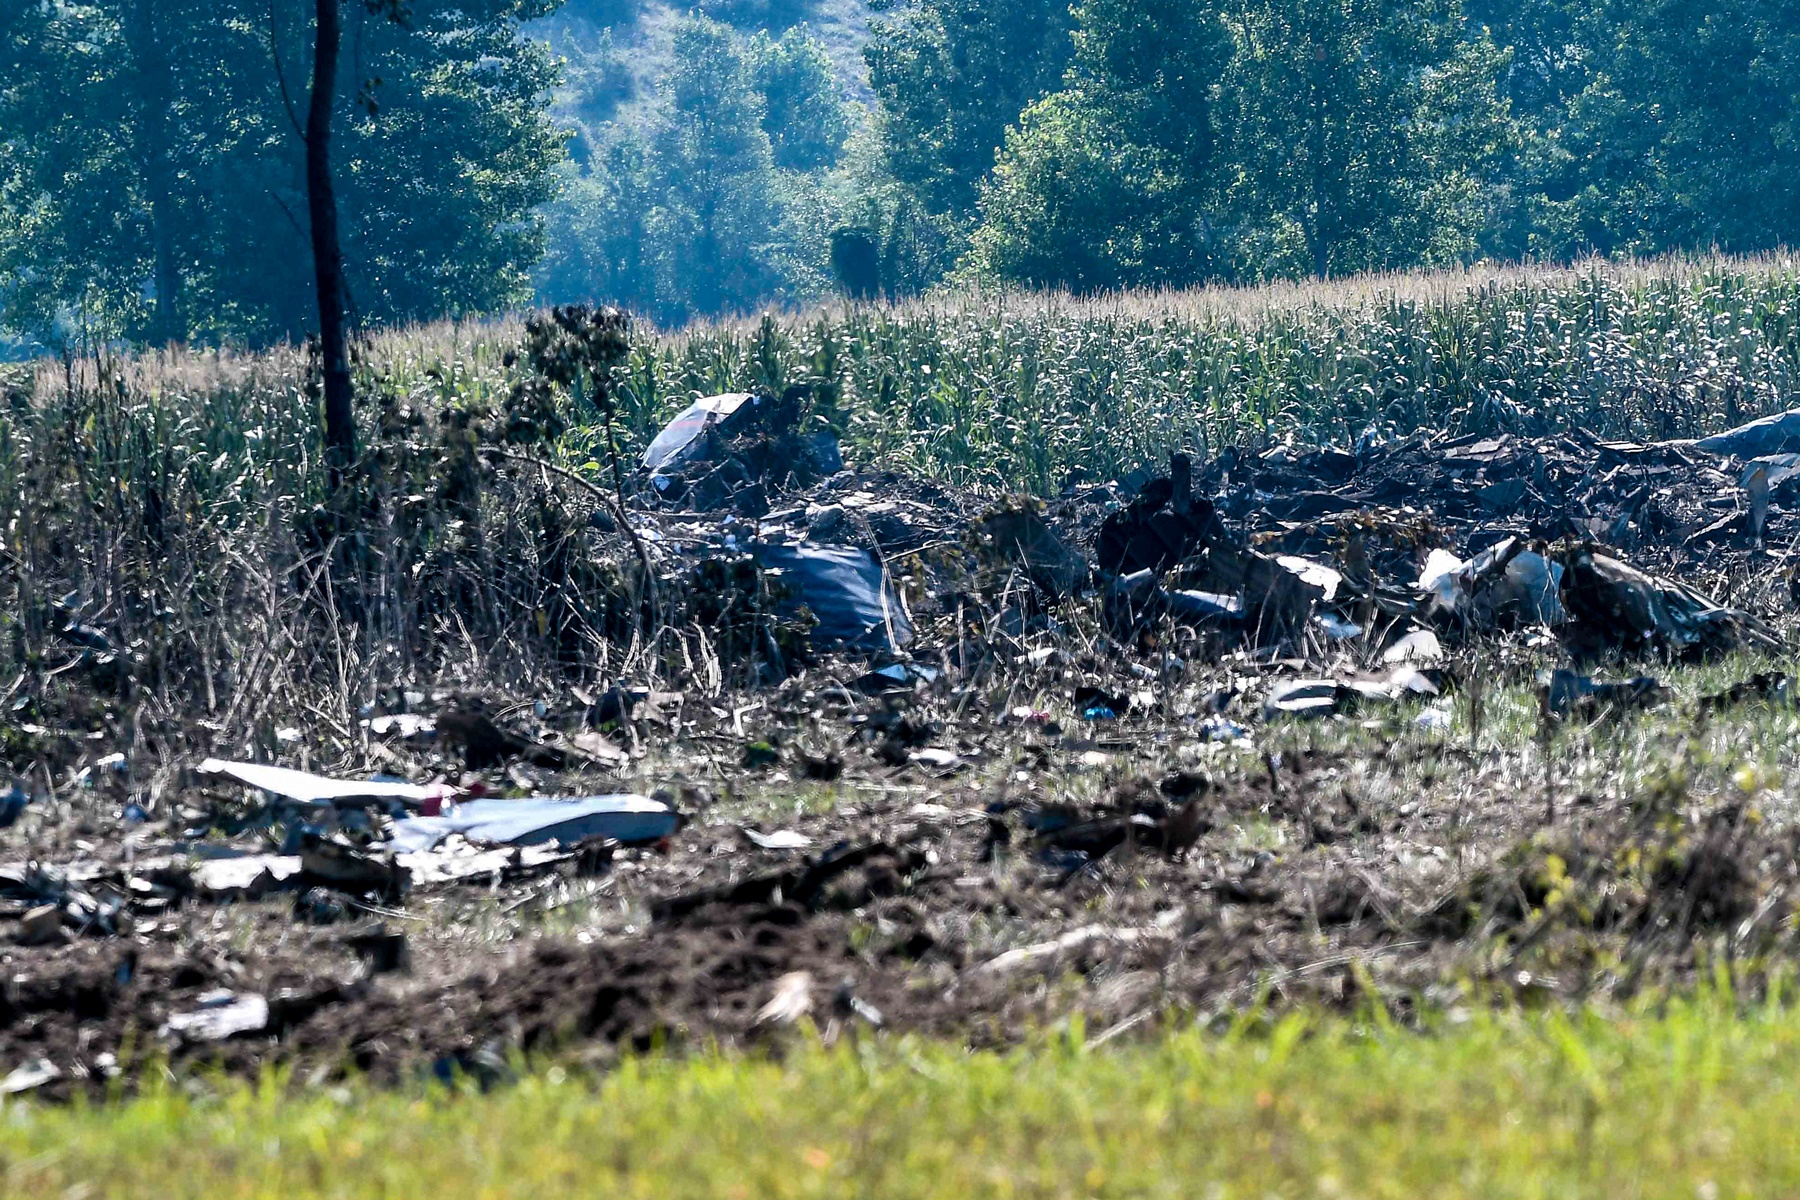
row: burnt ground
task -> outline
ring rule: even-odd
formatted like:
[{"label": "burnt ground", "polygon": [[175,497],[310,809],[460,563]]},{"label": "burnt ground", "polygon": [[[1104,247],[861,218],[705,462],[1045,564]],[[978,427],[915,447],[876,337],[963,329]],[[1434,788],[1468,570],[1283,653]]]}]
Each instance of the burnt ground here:
[{"label": "burnt ground", "polygon": [[[295,922],[292,893],[222,904],[197,898],[113,936],[71,935],[52,946],[8,946],[0,1044],[9,1065],[46,1058],[106,1074],[137,1053],[248,1070],[265,1063],[298,1061],[395,1079],[426,1070],[498,1070],[511,1050],[592,1042],[604,1058],[616,1046],[752,1041],[781,1036],[781,1023],[756,1019],[783,975],[810,973],[816,1025],[867,1025],[849,998],[875,1009],[883,1025],[1002,1045],[1079,1007],[1103,1027],[1175,1006],[1248,1000],[1271,966],[1289,963],[1312,996],[1343,998],[1349,954],[1377,954],[1394,939],[1381,914],[1385,899],[1346,855],[1288,870],[1270,853],[1240,850],[1242,820],[1274,828],[1311,823],[1318,843],[1358,840],[1348,811],[1330,815],[1350,828],[1329,834],[1314,795],[1334,767],[1304,762],[1278,770],[1279,792],[1264,769],[1209,794],[1208,832],[1178,860],[1150,847],[1116,846],[1094,867],[1077,851],[1036,848],[1018,813],[989,814],[992,796],[1036,790],[1017,782],[898,781],[884,768],[880,789],[849,789],[832,810],[783,822],[825,848],[847,843],[868,856],[815,889],[800,887],[811,854],[749,848],[724,811],[769,806],[723,800],[664,847],[619,851],[604,875],[574,875],[564,863],[528,879],[414,888],[403,909],[320,928]],[[262,1034],[206,1043],[156,1036],[166,1020],[221,989],[267,995],[274,1013]],[[1025,758],[1043,780],[1071,775],[1060,796],[1109,795],[1080,760],[1101,752],[1055,748]],[[376,974],[359,946],[376,927],[406,934],[406,964]],[[783,873],[783,883],[671,912],[657,903]],[[1033,946],[1041,956],[1008,966],[1002,954]],[[1069,944],[1049,952],[1042,944],[1075,933]]]},{"label": "burnt ground", "polygon": [[[1223,594],[1234,579],[1247,612],[1211,620],[1122,596],[1103,530],[1156,476],[1071,493],[1042,509],[983,500],[894,474],[845,475],[734,521],[877,551],[907,598],[916,635],[901,653],[828,653],[759,670],[749,685],[709,684],[705,667],[636,691],[485,697],[479,712],[508,736],[495,754],[448,733],[328,729],[139,729],[97,696],[94,659],[77,648],[4,731],[26,805],[0,837],[0,1073],[47,1096],[131,1080],[146,1062],[247,1074],[275,1064],[384,1079],[503,1075],[518,1050],[592,1059],[657,1046],[780,1044],[802,1019],[833,1038],[878,1027],[1004,1046],[1081,1013],[1093,1038],[1270,1003],[1434,1007],[1486,994],[1582,1000],[1683,983],[1709,959],[1737,965],[1746,987],[1791,956],[1795,823],[1789,804],[1788,555],[1800,528],[1778,491],[1758,538],[1732,464],[1684,448],[1417,439],[1359,453],[1293,449],[1196,465],[1193,487],[1215,522],[1154,571],[1158,588]],[[299,826],[363,855],[380,854],[382,806],[304,811],[191,769],[203,755],[257,756],[353,779],[378,771],[503,795],[660,794],[689,819],[665,842],[492,859],[462,878],[381,891],[302,875],[212,886],[196,863],[283,848]],[[1475,607],[1434,613],[1416,583],[1431,548],[1470,557],[1511,537],[1576,575],[1581,554],[1614,556],[1740,607],[1693,640],[1652,632],[1626,644],[1570,592],[1560,622]],[[1546,714],[1540,671],[1658,676],[1663,690],[1604,694],[1559,716]],[[1264,552],[1335,566],[1344,587],[1335,597],[1251,595]],[[701,563],[724,526],[716,514],[669,510],[633,515]],[[267,1001],[267,1017],[221,1039],[177,1027],[227,994]],[[994,513],[1036,513],[1060,548],[1041,553],[995,537]],[[1337,691],[1304,716],[1266,703],[1295,679],[1331,680]],[[1387,652],[1422,630],[1439,639],[1439,653],[1397,664]],[[383,707],[437,709],[441,698],[422,686]],[[759,848],[745,831],[802,835],[795,849]],[[891,682],[865,674],[889,660],[928,669]],[[1354,638],[1321,634],[1320,615],[1360,625]],[[1429,687],[1391,686],[1415,662]]]}]

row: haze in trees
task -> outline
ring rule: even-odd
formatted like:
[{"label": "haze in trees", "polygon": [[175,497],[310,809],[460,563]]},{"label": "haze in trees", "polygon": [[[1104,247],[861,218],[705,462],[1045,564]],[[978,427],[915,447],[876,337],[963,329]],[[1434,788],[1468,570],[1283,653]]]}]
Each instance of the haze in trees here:
[{"label": "haze in trees", "polygon": [[[314,41],[315,0],[103,0],[85,5],[7,5],[0,110],[6,181],[0,204],[0,300],[6,325],[48,337],[78,321],[97,336],[263,342],[315,332],[317,321],[306,190],[304,128]],[[535,209],[548,199],[563,139],[547,115],[555,64],[540,44],[518,37],[522,22],[545,11],[541,0],[414,0],[404,26],[360,3],[343,3],[343,65],[333,94],[331,163],[340,213],[350,319],[363,324],[492,311],[527,299],[529,272],[543,251]]]},{"label": "haze in trees", "polygon": [[[414,0],[403,23],[362,1],[340,0],[343,55],[327,115],[348,328],[504,311],[528,301],[619,303],[663,325],[845,295],[870,302],[973,281],[1091,291],[1322,276],[1475,260],[1777,249],[1800,237],[1800,7],[1770,0],[1062,0],[837,0],[709,5],[727,24],[652,0]],[[304,149],[319,0],[97,0],[0,6],[0,349],[109,341],[261,344],[320,331]]]}]

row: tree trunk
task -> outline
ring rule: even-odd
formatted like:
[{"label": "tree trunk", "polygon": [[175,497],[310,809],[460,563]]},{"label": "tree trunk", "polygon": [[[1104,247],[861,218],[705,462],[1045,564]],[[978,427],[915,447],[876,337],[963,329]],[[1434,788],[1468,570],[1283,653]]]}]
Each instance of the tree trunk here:
[{"label": "tree trunk", "polygon": [[140,0],[131,12],[130,36],[137,63],[138,100],[141,109],[140,148],[149,200],[153,254],[154,317],[150,332],[154,341],[165,345],[185,340],[185,329],[179,312],[182,281],[175,244],[175,226],[179,219],[168,116],[175,98],[168,53],[158,26],[154,0]]},{"label": "tree trunk", "polygon": [[1326,196],[1325,158],[1327,135],[1325,127],[1325,101],[1319,77],[1325,71],[1322,46],[1314,51],[1309,82],[1309,160],[1312,216],[1306,228],[1316,277],[1322,279],[1329,277],[1330,263],[1330,247],[1326,230],[1329,206]]},{"label": "tree trunk", "polygon": [[327,459],[334,487],[355,458],[355,434],[352,409],[352,389],[347,346],[347,290],[330,162],[330,136],[342,33],[340,0],[317,0],[314,66],[305,137],[307,192],[319,311],[325,406],[324,431]]},{"label": "tree trunk", "polygon": [[171,345],[186,342],[185,330],[180,308],[181,275],[175,251],[172,226],[175,219],[172,199],[166,191],[153,198],[152,205],[154,260],[154,284],[156,295],[155,338],[160,345]]}]

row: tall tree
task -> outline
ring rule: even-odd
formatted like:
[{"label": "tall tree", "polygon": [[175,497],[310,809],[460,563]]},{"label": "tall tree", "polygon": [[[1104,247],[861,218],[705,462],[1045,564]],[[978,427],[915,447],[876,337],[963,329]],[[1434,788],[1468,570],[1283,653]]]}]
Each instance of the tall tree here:
[{"label": "tall tree", "polygon": [[1223,92],[1235,159],[1241,166],[1238,207],[1247,221],[1272,220],[1277,244],[1283,225],[1298,232],[1305,269],[1318,276],[1467,257],[1486,218],[1486,173],[1512,132],[1498,84],[1507,56],[1484,36],[1468,36],[1456,0],[1242,0],[1227,12],[1237,46]]},{"label": "tall tree", "polygon": [[993,166],[1007,129],[1027,106],[1059,89],[1072,50],[1069,0],[910,0],[895,19],[877,23],[864,53],[879,109],[876,124],[889,169],[930,214],[972,219],[978,199],[978,182]]},{"label": "tall tree", "polygon": [[1181,286],[1217,273],[1226,254],[1217,225],[1216,136],[1212,94],[1230,58],[1230,37],[1215,8],[1188,0],[1088,0],[1076,8],[1075,59],[1063,91],[1026,109],[982,190],[983,224],[974,240],[981,265],[1003,278],[1082,291],[1138,286]]},{"label": "tall tree", "polygon": [[353,393],[348,351],[348,317],[344,263],[330,155],[331,129],[336,106],[338,61],[342,39],[341,0],[316,0],[314,57],[309,106],[304,135],[309,226],[319,320],[324,396],[324,431],[326,450],[334,478],[355,459]]},{"label": "tall tree", "polygon": [[[313,264],[305,137],[313,106],[308,90],[317,38],[318,0],[94,0],[81,4],[0,4],[17,26],[15,68],[0,84],[0,246],[0,322],[44,332],[75,311],[109,337],[266,341],[299,336],[318,325],[318,277]],[[404,28],[364,3],[340,0],[338,85],[319,95],[332,103],[328,143],[351,325],[501,309],[529,297],[529,271],[543,250],[535,208],[549,197],[565,140],[548,116],[556,65],[542,45],[520,37],[521,22],[550,8],[555,0],[414,0]]]},{"label": "tall tree", "polygon": [[699,17],[683,22],[675,34],[672,66],[664,83],[664,105],[653,139],[652,181],[660,200],[651,214],[651,233],[658,243],[662,293],[671,297],[685,292],[682,316],[741,311],[771,294],[778,274],[770,254],[779,217],[773,151],[763,126],[764,102],[754,83],[744,47],[727,26]]},{"label": "tall tree", "polygon": [[850,129],[850,120],[833,64],[822,44],[797,26],[775,40],[762,33],[752,40],[748,51],[755,85],[764,99],[763,129],[769,136],[776,166],[789,170],[808,171],[835,166]]},{"label": "tall tree", "polygon": [[126,15],[126,33],[133,50],[138,156],[142,165],[151,236],[154,313],[148,329],[153,341],[174,342],[186,336],[180,310],[182,286],[176,243],[180,212],[174,131],[171,110],[178,100],[171,62],[170,32],[181,27],[181,22],[159,21],[158,0],[135,0]]}]

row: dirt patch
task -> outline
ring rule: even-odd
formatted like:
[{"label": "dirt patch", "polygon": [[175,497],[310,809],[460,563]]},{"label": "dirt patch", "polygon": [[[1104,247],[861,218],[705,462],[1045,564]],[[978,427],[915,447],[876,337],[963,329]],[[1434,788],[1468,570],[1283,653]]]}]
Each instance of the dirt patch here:
[{"label": "dirt patch", "polygon": [[[520,692],[396,681],[352,730],[316,720],[240,734],[199,720],[151,725],[106,686],[106,631],[70,619],[59,660],[19,684],[0,748],[18,775],[0,842],[0,1073],[47,1096],[129,1082],[147,1061],[249,1074],[275,1063],[398,1081],[426,1075],[500,1078],[517,1050],[610,1055],[659,1045],[781,1043],[803,1019],[833,1037],[880,1028],[1007,1045],[1081,1011],[1095,1036],[1119,1036],[1175,1013],[1231,1012],[1253,1002],[1436,1004],[1465,982],[1576,997],[1689,979],[1700,946],[1762,964],[1790,957],[1791,825],[1694,783],[1679,757],[1657,785],[1559,776],[1555,754],[1591,764],[1623,722],[1673,712],[1701,723],[1792,701],[1786,677],[1771,669],[1731,682],[1688,711],[1667,686],[1596,682],[1579,671],[1776,648],[1793,604],[1767,547],[1800,531],[1781,494],[1753,515],[1727,466],[1686,447],[1588,446],[1502,437],[1226,454],[1041,503],[970,495],[889,473],[778,472],[777,453],[736,484],[709,457],[688,468],[680,500],[630,513],[663,584],[712,579],[686,624],[657,630],[655,670],[628,615],[641,675]],[[399,833],[471,803],[620,793],[660,796],[682,819],[641,838],[506,838],[406,864]],[[194,771],[211,750],[325,772],[388,793],[305,800]],[[804,605],[756,541],[860,554]],[[1547,668],[1560,669],[1510,734],[1484,737],[1484,712]],[[872,606],[876,616],[827,647],[814,631]]]}]

